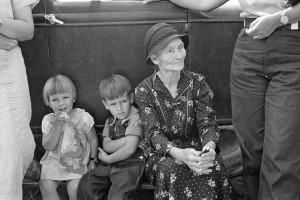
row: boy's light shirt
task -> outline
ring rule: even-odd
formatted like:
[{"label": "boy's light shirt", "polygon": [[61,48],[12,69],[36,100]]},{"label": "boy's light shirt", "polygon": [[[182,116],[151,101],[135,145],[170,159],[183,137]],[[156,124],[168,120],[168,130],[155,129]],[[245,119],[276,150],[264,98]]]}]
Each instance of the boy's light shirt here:
[{"label": "boy's light shirt", "polygon": [[268,14],[270,14],[282,11],[283,10],[286,8],[285,0],[238,0],[240,4],[241,8],[243,12],[239,15],[243,18],[251,18],[255,17],[255,18]]}]

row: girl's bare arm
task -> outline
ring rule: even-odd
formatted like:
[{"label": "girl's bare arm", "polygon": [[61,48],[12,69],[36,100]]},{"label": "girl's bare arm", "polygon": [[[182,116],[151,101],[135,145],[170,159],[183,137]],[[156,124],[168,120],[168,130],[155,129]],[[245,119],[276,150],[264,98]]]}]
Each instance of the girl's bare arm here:
[{"label": "girl's bare arm", "polygon": [[53,126],[49,134],[43,133],[42,144],[45,149],[45,150],[50,151],[54,150],[56,147],[58,143],[60,136],[62,132],[63,127],[65,123],[66,122],[61,120],[57,120],[53,122]]}]

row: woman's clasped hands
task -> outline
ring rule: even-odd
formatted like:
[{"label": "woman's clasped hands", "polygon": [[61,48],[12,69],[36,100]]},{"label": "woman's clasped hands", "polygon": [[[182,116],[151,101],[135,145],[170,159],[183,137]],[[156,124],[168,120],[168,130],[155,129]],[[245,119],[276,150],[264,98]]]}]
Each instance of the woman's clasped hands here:
[{"label": "woman's clasped hands", "polygon": [[[215,152],[212,148],[205,147],[204,147],[202,151],[198,151],[192,148],[180,149],[178,149],[178,155],[174,157],[186,164],[190,169],[197,173],[201,175],[204,174],[208,174],[212,171],[211,167],[213,167],[216,153]],[[208,148],[208,153],[203,151],[207,148]]]}]

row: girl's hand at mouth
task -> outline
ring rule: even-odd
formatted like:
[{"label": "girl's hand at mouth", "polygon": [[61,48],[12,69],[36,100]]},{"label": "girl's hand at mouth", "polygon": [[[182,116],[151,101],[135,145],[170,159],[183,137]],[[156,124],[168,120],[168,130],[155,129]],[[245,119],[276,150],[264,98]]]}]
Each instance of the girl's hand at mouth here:
[{"label": "girl's hand at mouth", "polygon": [[69,121],[70,120],[70,116],[65,112],[63,112],[60,110],[58,111],[56,111],[55,114],[55,118],[56,120],[65,121]]}]

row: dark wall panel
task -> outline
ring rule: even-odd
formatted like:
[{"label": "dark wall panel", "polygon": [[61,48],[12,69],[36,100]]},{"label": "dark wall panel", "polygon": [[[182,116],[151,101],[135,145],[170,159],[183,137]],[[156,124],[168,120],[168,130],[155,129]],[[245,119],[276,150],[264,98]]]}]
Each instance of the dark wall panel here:
[{"label": "dark wall panel", "polygon": [[189,60],[191,71],[198,72],[204,75],[215,94],[215,105],[214,107],[216,111],[218,120],[227,123],[231,123],[230,82],[230,69],[232,54],[237,36],[240,31],[242,26],[242,22],[222,22],[222,21],[210,23],[208,19],[206,21],[194,23],[190,23],[190,38],[191,44],[189,48],[190,54]]},{"label": "dark wall panel", "polygon": [[141,1],[125,2],[98,2],[64,3],[54,2],[48,6],[48,13],[54,13],[57,18],[65,22],[63,25],[49,25],[48,29],[50,64],[51,75],[61,73],[69,76],[74,82],[78,91],[78,97],[75,106],[85,109],[93,116],[98,127],[103,127],[105,121],[109,114],[105,109],[101,102],[98,88],[101,80],[105,77],[112,73],[117,73],[126,76],[132,84],[133,89],[141,81],[148,76],[153,73],[154,69],[145,64],[144,38],[147,31],[153,24],[163,21],[170,23],[182,31],[187,21],[187,10],[186,10],[168,2],[154,3],[145,6]]},{"label": "dark wall panel", "polygon": [[41,125],[41,120],[48,108],[44,105],[42,96],[42,92],[43,86],[45,82],[48,78],[50,74],[49,67],[49,57],[47,37],[47,32],[45,24],[45,20],[43,16],[45,11],[44,1],[40,1],[40,2],[33,10],[33,16],[35,24],[35,30],[33,39],[29,41],[19,43],[22,50],[23,55],[26,67],[28,79],[31,98],[32,108],[32,117],[30,125],[34,131],[41,128],[39,128]]}]

